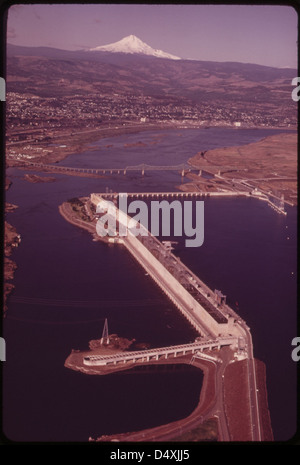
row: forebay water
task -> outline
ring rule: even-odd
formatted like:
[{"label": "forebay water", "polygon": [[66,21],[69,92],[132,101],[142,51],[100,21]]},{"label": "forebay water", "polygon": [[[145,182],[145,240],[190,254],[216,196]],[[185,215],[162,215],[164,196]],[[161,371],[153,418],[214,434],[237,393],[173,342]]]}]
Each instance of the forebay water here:
[{"label": "forebay water", "polygon": [[[8,301],[8,311],[4,323],[7,361],[3,364],[3,427],[6,437],[14,441],[87,441],[89,437],[137,430],[163,424],[186,416],[191,413],[198,401],[202,380],[201,371],[188,366],[182,370],[93,376],[73,371],[64,367],[64,361],[73,349],[88,350],[88,341],[101,338],[104,320],[108,318],[109,332],[155,347],[191,342],[198,334],[127,251],[120,246],[93,241],[90,234],[70,224],[59,215],[58,205],[74,197],[88,196],[93,192],[104,192],[108,189],[120,192],[174,191],[182,181],[180,174],[170,171],[146,171],[144,177],[136,171],[97,179],[45,173],[56,178],[56,182],[32,184],[23,179],[25,171],[9,168],[7,174],[13,183],[6,195],[6,201],[20,206],[6,217],[21,235],[22,241],[11,257],[17,264],[14,281],[15,289]],[[204,203],[204,244],[198,248],[186,248],[180,239],[174,253],[213,289],[221,289],[234,309],[237,301],[240,315],[250,327],[254,345],[254,356],[266,363],[268,398],[275,440],[289,440],[296,431],[296,364],[291,357],[291,341],[297,334],[296,282],[297,278],[296,245],[297,228],[295,207],[287,207],[288,216],[279,215],[264,202],[250,198],[205,198]],[[61,165],[77,167],[121,168],[142,163],[153,165],[176,165],[185,162],[199,151],[220,147],[246,144],[283,131],[267,130],[234,130],[209,128],[152,131],[103,139],[94,144],[96,150],[72,155],[62,161]],[[145,146],[133,146],[141,141]]]}]

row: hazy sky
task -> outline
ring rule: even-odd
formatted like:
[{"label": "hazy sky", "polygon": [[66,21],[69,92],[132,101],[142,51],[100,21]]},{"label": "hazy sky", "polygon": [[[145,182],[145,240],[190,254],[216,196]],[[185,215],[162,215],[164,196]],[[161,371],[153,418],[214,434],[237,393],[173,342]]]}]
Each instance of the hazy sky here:
[{"label": "hazy sky", "polygon": [[8,12],[7,41],[13,44],[31,46],[47,46],[70,50],[84,49],[115,42],[130,34],[134,34],[153,48],[159,49],[182,58],[215,61],[233,61],[254,63],[278,67],[297,67],[297,35],[298,21],[297,12],[290,6],[212,5],[195,5],[99,4],[60,4],[37,4],[12,6]]}]

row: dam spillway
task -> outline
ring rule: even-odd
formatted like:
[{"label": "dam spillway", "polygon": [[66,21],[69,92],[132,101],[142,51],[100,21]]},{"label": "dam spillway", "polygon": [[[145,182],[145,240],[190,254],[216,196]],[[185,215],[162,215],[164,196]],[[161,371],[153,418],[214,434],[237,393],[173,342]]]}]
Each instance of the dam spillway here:
[{"label": "dam spillway", "polygon": [[[109,238],[109,241],[123,244],[128,251],[152,278],[201,336],[216,338],[222,336],[241,336],[240,329],[237,323],[238,315],[226,304],[226,300],[220,291],[212,291],[161,242],[140,223],[141,235],[133,234],[127,223],[134,220],[124,212],[115,207],[118,219],[118,225],[126,229],[126,234]],[[97,209],[100,204],[102,211],[109,210],[109,202],[100,194],[91,194],[90,203],[93,209]]]}]

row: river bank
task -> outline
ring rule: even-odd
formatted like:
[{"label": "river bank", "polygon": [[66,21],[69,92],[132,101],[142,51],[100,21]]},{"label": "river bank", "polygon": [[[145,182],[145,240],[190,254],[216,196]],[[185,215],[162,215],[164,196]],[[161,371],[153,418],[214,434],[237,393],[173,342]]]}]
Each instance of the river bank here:
[{"label": "river bank", "polygon": [[96,218],[93,219],[84,212],[84,208],[85,204],[82,202],[85,200],[87,201],[89,199],[74,199],[73,201],[65,202],[58,207],[60,213],[65,220],[74,225],[80,228],[82,228],[90,232],[95,240],[102,240],[107,243],[106,237],[101,238],[97,235],[96,230]]},{"label": "river bank", "polygon": [[[112,125],[82,131],[62,130],[52,137],[50,141],[44,142],[42,141],[8,142],[6,148],[6,158],[7,168],[19,165],[18,157],[18,153],[22,153],[22,159],[47,164],[60,162],[72,155],[84,152],[89,152],[97,150],[94,143],[102,139],[109,138],[113,138],[124,135],[130,135],[144,132],[180,129],[209,130],[215,128],[229,130],[234,129],[229,126],[204,126],[200,124],[183,124],[179,122],[166,122],[162,123],[138,123],[128,124],[122,123],[111,126]],[[245,127],[240,129],[234,128],[236,132],[250,129],[255,130],[264,129],[257,127]],[[270,127],[269,130],[282,130],[285,132],[293,132],[293,129],[274,128]],[[138,141],[133,145],[137,147],[144,147],[143,141]],[[124,144],[124,148],[132,146],[130,142],[129,144]]]},{"label": "river bank", "polygon": [[[10,257],[13,251],[13,249],[19,245],[21,241],[21,237],[18,233],[15,227],[13,226],[5,220],[4,223],[4,270],[3,283],[4,281],[3,290],[3,312],[5,317],[7,310],[7,300],[10,294],[11,294],[15,287],[13,283],[14,275],[17,265]],[[10,213],[14,211],[18,208],[17,206],[6,202],[5,205],[5,214]],[[10,187],[12,182],[8,178],[5,185],[6,191]]]},{"label": "river bank", "polygon": [[25,142],[7,143],[7,155],[9,155],[6,160],[7,167],[19,166],[21,161],[17,156],[19,151],[25,156],[24,160],[33,161],[38,163],[49,164],[58,163],[71,155],[96,150],[93,143],[105,138],[110,138],[122,135],[127,135],[156,130],[162,130],[175,129],[181,126],[174,123],[156,124],[147,124],[141,123],[139,124],[124,125],[109,127],[105,127],[78,132],[68,131],[62,132],[56,136],[49,142],[45,143],[41,142],[34,142],[27,141]]},{"label": "river bank", "polygon": [[[285,201],[292,205],[297,205],[297,134],[287,134],[283,133],[264,138],[259,141],[241,146],[227,147],[199,152],[188,160],[189,164],[199,169],[200,174],[187,174],[191,182],[178,186],[182,190],[189,190],[209,192],[235,191],[239,189],[250,191],[255,189],[260,192],[278,197],[284,195]],[[202,171],[212,175],[208,179],[202,175]]]}]

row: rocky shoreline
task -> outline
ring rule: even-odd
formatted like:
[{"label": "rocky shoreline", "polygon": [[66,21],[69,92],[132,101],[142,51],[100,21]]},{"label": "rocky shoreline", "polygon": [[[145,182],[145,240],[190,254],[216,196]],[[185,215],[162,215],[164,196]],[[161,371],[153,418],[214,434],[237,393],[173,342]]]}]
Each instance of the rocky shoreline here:
[{"label": "rocky shoreline", "polygon": [[[4,225],[4,268],[3,291],[3,316],[5,316],[7,311],[7,300],[9,296],[13,291],[15,287],[13,283],[14,275],[17,265],[10,257],[12,254],[15,247],[18,247],[21,241],[21,237],[18,233],[15,227],[13,226],[5,220]],[[9,213],[14,211],[18,207],[12,204],[6,203],[5,206],[5,213]],[[6,180],[6,190],[11,186],[11,180]]]},{"label": "rocky shoreline", "polygon": [[39,175],[29,174],[25,174],[24,177],[25,180],[32,183],[36,183],[45,182],[47,183],[56,181],[56,178],[52,177],[38,176]]},{"label": "rocky shoreline", "polygon": [[[80,216],[80,205],[77,211],[72,204],[70,200],[69,202],[65,202],[59,206],[59,212],[64,219],[70,223],[78,227],[86,230],[91,233],[95,240],[97,239],[106,241],[105,237],[101,238],[97,235],[96,230],[96,222],[91,220],[89,217],[87,222]],[[84,199],[75,199],[80,202]]]}]

